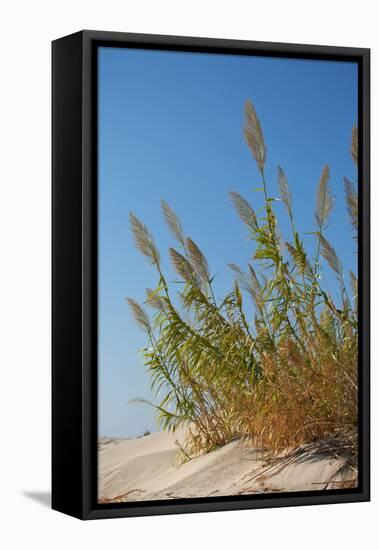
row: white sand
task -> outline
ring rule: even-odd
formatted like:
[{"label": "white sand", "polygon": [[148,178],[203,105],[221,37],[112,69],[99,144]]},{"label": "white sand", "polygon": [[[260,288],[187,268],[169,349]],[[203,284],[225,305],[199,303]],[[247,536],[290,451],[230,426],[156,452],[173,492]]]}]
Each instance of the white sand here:
[{"label": "white sand", "polygon": [[184,434],[182,430],[174,434],[163,432],[154,433],[138,439],[121,439],[103,438],[99,443],[99,499],[105,501],[159,500],[164,499],[230,495],[327,489],[342,487],[343,483],[356,478],[356,472],[348,468],[342,468],[345,460],[304,448],[297,453],[271,462],[263,454],[242,441],[234,441],[217,450],[184,463],[180,463],[180,452],[175,440],[183,444]]}]

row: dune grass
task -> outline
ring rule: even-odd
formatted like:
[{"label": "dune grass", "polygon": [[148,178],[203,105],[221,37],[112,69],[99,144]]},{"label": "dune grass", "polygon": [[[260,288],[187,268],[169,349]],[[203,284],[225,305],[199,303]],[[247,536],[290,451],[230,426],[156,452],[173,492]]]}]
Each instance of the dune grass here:
[{"label": "dune grass", "polygon": [[[215,297],[212,274],[205,256],[196,243],[184,233],[180,219],[168,204],[162,200],[162,213],[175,243],[168,252],[180,284],[169,283],[162,270],[159,251],[149,230],[133,213],[129,215],[136,246],[157,271],[157,286],[147,290],[144,305],[128,297],[128,302],[136,322],[146,332],[148,343],[142,353],[157,400],[153,405],[161,429],[174,430],[183,422],[189,425],[188,447],[192,455],[207,452],[235,438],[245,438],[276,451],[335,435],[344,436],[349,447],[355,453],[357,424],[357,276],[349,273],[351,288],[348,292],[343,267],[334,248],[327,238],[327,227],[333,208],[329,166],[322,168],[317,189],[314,236],[315,246],[308,252],[297,230],[289,183],[282,168],[278,167],[278,186],[281,200],[273,199],[265,177],[266,147],[260,122],[252,103],[248,101],[245,107],[244,137],[262,177],[262,187],[254,196],[254,202],[259,197],[265,214],[258,216],[247,200],[234,190],[230,194],[231,202],[247,229],[251,244],[251,261],[244,269],[234,264],[228,264],[235,275],[235,282],[229,293],[221,299]],[[357,233],[357,185],[345,177],[346,207],[352,226],[352,247]],[[287,242],[282,239],[275,209],[284,207],[290,220],[291,236]],[[323,273],[326,263],[337,278],[339,293],[331,296],[323,286]],[[357,131],[355,127],[352,134],[351,155],[357,165]],[[246,301],[253,302],[254,314],[250,319],[246,313]]]}]

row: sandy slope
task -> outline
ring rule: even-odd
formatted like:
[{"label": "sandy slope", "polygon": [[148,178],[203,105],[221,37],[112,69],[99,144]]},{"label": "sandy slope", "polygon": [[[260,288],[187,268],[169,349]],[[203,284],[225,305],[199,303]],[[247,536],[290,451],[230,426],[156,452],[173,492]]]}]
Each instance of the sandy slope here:
[{"label": "sandy slope", "polygon": [[269,460],[260,452],[240,440],[232,442],[217,450],[184,463],[180,463],[178,448],[174,440],[183,441],[183,432],[169,433],[160,432],[136,439],[122,439],[102,438],[99,442],[99,500],[107,501],[158,500],[163,499],[245,494],[263,492],[276,492],[327,489],[350,485],[356,474],[350,467],[344,467],[344,460],[310,447],[300,449],[280,459]]}]

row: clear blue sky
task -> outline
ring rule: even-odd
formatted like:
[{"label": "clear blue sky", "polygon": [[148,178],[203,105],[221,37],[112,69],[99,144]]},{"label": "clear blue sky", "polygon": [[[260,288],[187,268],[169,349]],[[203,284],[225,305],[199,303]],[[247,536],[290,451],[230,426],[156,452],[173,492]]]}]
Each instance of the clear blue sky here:
[{"label": "clear blue sky", "polygon": [[[100,48],[99,59],[99,406],[99,435],[135,436],[147,429],[156,430],[152,409],[127,402],[136,397],[153,398],[139,351],[146,343],[145,335],[135,325],[125,301],[127,295],[143,302],[145,287],[155,287],[157,280],[155,271],[134,247],[129,227],[128,215],[131,210],[148,225],[161,252],[164,267],[169,280],[175,279],[167,258],[167,248],[173,244],[161,216],[160,201],[164,198],[181,217],[186,234],[195,240],[207,257],[213,274],[217,273],[216,294],[221,295],[231,289],[233,277],[226,263],[231,262],[245,266],[251,257],[252,245],[229,200],[228,191],[235,190],[245,196],[258,211],[262,203],[261,194],[252,190],[260,184],[259,172],[242,136],[244,102],[252,99],[261,121],[267,146],[267,180],[271,196],[278,196],[277,165],[283,166],[291,186],[296,220],[300,232],[314,232],[314,209],[316,188],[323,165],[327,163],[331,165],[331,185],[336,201],[328,233],[342,260],[345,270],[355,269],[356,257],[353,251],[350,227],[344,205],[343,175],[355,179],[356,172],[349,153],[351,130],[357,116],[357,66],[351,63],[135,50],[116,48]],[[276,203],[278,213],[285,232],[288,226],[282,204]],[[311,237],[305,237],[305,245],[313,246]],[[334,283],[328,275],[328,283],[332,292]]]}]

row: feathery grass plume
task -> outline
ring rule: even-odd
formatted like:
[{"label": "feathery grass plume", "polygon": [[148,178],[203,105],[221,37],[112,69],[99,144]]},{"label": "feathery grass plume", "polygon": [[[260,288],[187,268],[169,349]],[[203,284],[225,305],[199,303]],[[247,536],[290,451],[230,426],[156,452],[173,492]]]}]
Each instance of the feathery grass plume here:
[{"label": "feathery grass plume", "polygon": [[354,294],[358,294],[358,280],[355,274],[351,271],[349,272],[350,276],[351,287]]},{"label": "feathery grass plume", "polygon": [[262,287],[259,281],[255,271],[251,264],[248,264],[249,274],[249,283],[251,290],[251,294],[253,298],[258,309],[261,309],[263,302],[262,291]]},{"label": "feathery grass plume", "polygon": [[237,280],[242,288],[249,293],[257,307],[260,308],[262,303],[261,290],[261,286],[257,277],[256,273],[251,264],[248,264],[249,271],[247,275],[238,265],[232,263],[227,264],[231,270],[237,275]]},{"label": "feathery grass plume", "polygon": [[127,298],[128,303],[132,314],[138,326],[145,332],[150,333],[151,331],[151,327],[148,315],[147,314],[142,307],[137,301],[131,298]]},{"label": "feathery grass plume", "polygon": [[183,231],[180,219],[166,201],[162,200],[161,203],[162,210],[164,217],[166,223],[170,231],[173,236],[181,246],[185,249],[186,247],[185,237]]},{"label": "feathery grass plume", "polygon": [[276,225],[276,220],[275,223],[275,227],[276,239],[277,247],[279,247],[280,254],[283,256],[285,253],[285,241],[283,237],[282,233],[279,227],[279,226]]},{"label": "feathery grass plume", "polygon": [[145,292],[146,294],[146,304],[154,309],[158,311],[164,311],[165,309],[165,305],[164,301],[160,295],[158,294],[158,290],[153,290],[149,288],[147,288]]},{"label": "feathery grass plume", "polygon": [[260,122],[253,105],[251,101],[247,101],[245,104],[245,122],[244,133],[245,139],[257,163],[260,172],[263,173],[266,160],[266,148],[263,134]]},{"label": "feathery grass plume", "polygon": [[342,265],[337,255],[335,250],[331,244],[327,240],[324,236],[320,235],[321,253],[324,258],[328,263],[331,269],[341,278],[343,277]]},{"label": "feathery grass plume", "polygon": [[159,265],[160,259],[159,252],[154,243],[154,240],[152,236],[145,225],[132,213],[130,213],[129,217],[132,230],[136,246],[140,252],[154,264]]},{"label": "feathery grass plume", "polygon": [[236,282],[237,280],[240,285],[240,286],[250,294],[252,294],[252,289],[251,289],[247,275],[242,270],[239,266],[233,263],[228,263],[228,267],[237,275]]},{"label": "feathery grass plume", "polygon": [[206,258],[193,240],[187,237],[187,248],[191,263],[195,271],[200,277],[203,280],[209,282],[210,277],[208,264]]},{"label": "feathery grass plume", "polygon": [[258,223],[256,215],[254,210],[248,202],[237,192],[231,191],[229,193],[230,197],[239,216],[243,223],[244,223],[254,231],[258,228]]},{"label": "feathery grass plume", "polygon": [[355,274],[351,271],[349,273],[350,277],[350,281],[351,287],[353,294],[353,298],[355,305],[356,313],[358,310],[358,280]]},{"label": "feathery grass plume", "polygon": [[352,226],[357,232],[358,226],[358,196],[355,188],[352,182],[346,177],[344,177],[344,182],[346,202],[349,215]]},{"label": "feathery grass plume", "polygon": [[323,169],[319,182],[317,191],[316,214],[315,213],[316,221],[318,226],[320,231],[321,231],[325,228],[333,206],[333,199],[329,185],[330,173],[329,165],[325,165]]},{"label": "feathery grass plume", "polygon": [[351,155],[355,164],[358,165],[358,130],[355,124],[352,130],[351,145]]},{"label": "feathery grass plume", "polygon": [[255,271],[251,264],[248,264],[250,280],[254,289],[258,292],[262,291],[261,290],[261,285],[259,281]]},{"label": "feathery grass plume", "polygon": [[232,271],[234,271],[237,275],[241,276],[245,275],[244,273],[238,265],[233,263],[228,263],[228,265]]},{"label": "feathery grass plume", "polygon": [[281,197],[283,202],[286,206],[289,214],[292,215],[292,198],[291,193],[286,176],[283,170],[279,165],[278,168],[278,178],[279,186]]},{"label": "feathery grass plume", "polygon": [[194,270],[188,260],[181,254],[171,247],[169,250],[169,254],[171,259],[172,264],[176,272],[181,276],[184,281],[188,282],[192,280],[194,276]]}]

